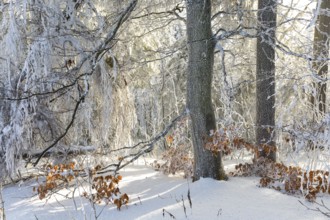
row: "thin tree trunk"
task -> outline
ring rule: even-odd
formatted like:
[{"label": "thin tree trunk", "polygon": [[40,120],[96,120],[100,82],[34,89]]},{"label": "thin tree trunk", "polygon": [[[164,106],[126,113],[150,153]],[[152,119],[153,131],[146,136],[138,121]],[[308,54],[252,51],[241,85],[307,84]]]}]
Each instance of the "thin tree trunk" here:
[{"label": "thin tree trunk", "polygon": [[6,220],[5,214],[4,203],[2,196],[2,190],[3,188],[1,183],[0,186],[0,220]]},{"label": "thin tree trunk", "polygon": [[[275,51],[274,47],[275,41],[276,17],[276,0],[258,0],[258,11],[259,33],[257,40],[257,51],[256,92],[256,141],[260,148],[260,155],[258,156],[267,157],[275,162],[276,159],[275,145],[274,138],[275,114],[274,104],[275,106]],[[273,150],[269,152],[264,148],[267,146],[273,148]]]},{"label": "thin tree trunk", "polygon": [[194,166],[194,179],[197,180],[201,177],[210,177],[216,179],[226,179],[226,178],[221,159],[221,154],[214,155],[209,151],[205,149],[203,139],[210,134],[210,130],[216,130],[214,109],[213,111],[211,96],[211,90],[214,56],[214,44],[211,27],[211,0],[187,0],[187,27],[188,49],[189,58],[188,63],[187,92],[187,108],[189,109],[192,123],[192,135],[194,150],[194,157],[195,161]]},{"label": "thin tree trunk", "polygon": [[[329,46],[330,24],[330,18],[329,14],[330,8],[330,0],[323,0],[320,7],[320,12],[318,16],[317,22],[315,26],[314,35],[314,40],[313,49],[314,57],[316,60],[313,64],[313,68],[315,72],[317,72],[318,76],[322,79],[326,79],[328,72],[328,61],[324,60],[329,57]],[[314,118],[318,118],[323,116],[326,111],[326,81],[322,81],[314,83],[315,93],[311,98],[312,105],[314,109]]]}]

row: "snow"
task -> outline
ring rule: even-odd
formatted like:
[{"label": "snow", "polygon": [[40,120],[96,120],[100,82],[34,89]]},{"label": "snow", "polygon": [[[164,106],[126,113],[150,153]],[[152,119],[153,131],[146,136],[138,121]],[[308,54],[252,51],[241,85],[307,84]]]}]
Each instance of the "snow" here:
[{"label": "snow", "polygon": [[[302,197],[287,195],[271,189],[258,187],[259,178],[255,177],[232,177],[227,181],[218,181],[206,178],[193,183],[178,176],[168,176],[154,170],[148,166],[136,164],[122,170],[123,179],[120,183],[121,192],[129,194],[130,200],[129,204],[118,211],[114,205],[97,205],[96,212],[100,214],[98,219],[115,219],[126,220],[137,219],[141,220],[152,219],[172,219],[170,213],[177,219],[188,219],[192,220],[207,219],[285,219],[327,219],[322,213],[310,211],[300,204],[299,200],[309,207],[316,209],[317,205],[305,201]],[[47,200],[39,200],[38,196],[33,196],[32,188],[35,183],[30,181],[18,186],[8,186],[4,189],[3,194],[7,219],[41,220],[70,219],[95,219],[91,204],[84,198],[76,196],[74,200],[65,198],[61,195],[66,194],[69,190],[63,189]],[[330,196],[323,196],[322,200],[330,206]],[[192,209],[189,205],[188,190],[190,190]],[[186,216],[184,210],[183,203],[186,209]],[[165,209],[165,213],[163,217],[163,209]]]}]

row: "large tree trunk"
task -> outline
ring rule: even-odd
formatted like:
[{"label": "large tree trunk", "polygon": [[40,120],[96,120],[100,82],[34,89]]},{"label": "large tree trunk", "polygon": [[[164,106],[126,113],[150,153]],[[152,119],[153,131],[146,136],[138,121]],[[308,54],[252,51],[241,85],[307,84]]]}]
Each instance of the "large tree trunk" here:
[{"label": "large tree trunk", "polygon": [[[320,7],[320,12],[318,16],[317,22],[315,26],[314,35],[313,53],[316,60],[313,64],[313,69],[318,75],[321,79],[325,79],[327,77],[328,69],[328,61],[326,60],[329,56],[329,46],[330,24],[330,18],[329,14],[330,8],[330,0],[323,0]],[[325,114],[326,110],[326,81],[321,81],[314,84],[315,92],[311,98],[311,100],[314,110],[314,115],[316,119],[321,117]]]},{"label": "large tree trunk", "polygon": [[194,157],[195,161],[194,166],[194,179],[197,180],[201,177],[210,177],[216,179],[225,179],[226,177],[222,164],[220,152],[216,155],[205,149],[203,139],[209,135],[211,130],[215,130],[216,128],[214,111],[212,105],[211,94],[211,90],[214,56],[214,42],[212,37],[211,22],[211,0],[187,0],[187,28],[188,48],[189,58],[188,62],[187,95],[187,108],[189,109],[192,123],[192,134],[194,150]]},{"label": "large tree trunk", "polygon": [[260,149],[260,156],[267,157],[275,162],[276,158],[276,154],[275,150],[269,152],[265,148],[266,146],[275,149],[274,134],[275,118],[275,110],[274,106],[275,102],[275,48],[274,50],[275,42],[276,16],[276,0],[258,0],[258,11],[259,33],[257,40],[257,59],[256,82],[256,141]]}]

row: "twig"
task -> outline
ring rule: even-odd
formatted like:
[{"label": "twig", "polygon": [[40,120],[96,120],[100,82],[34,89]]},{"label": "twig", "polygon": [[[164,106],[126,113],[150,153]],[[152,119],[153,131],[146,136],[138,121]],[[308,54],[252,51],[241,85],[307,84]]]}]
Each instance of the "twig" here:
[{"label": "twig", "polygon": [[185,215],[186,219],[187,217],[186,209],[183,196],[182,194],[182,198],[181,198],[184,211]]},{"label": "twig", "polygon": [[318,205],[322,208],[326,209],[328,211],[326,212],[327,211],[322,211],[319,207],[315,208],[311,208],[302,203],[299,199],[299,203],[305,207],[307,208],[307,210],[318,212],[324,215],[329,218],[330,218],[330,209],[324,204],[323,200],[321,200],[321,204],[317,202],[314,203]]},{"label": "twig", "polygon": [[132,20],[134,19],[138,19],[151,16],[154,15],[158,16],[167,15],[172,15],[176,16],[178,20],[180,20],[184,22],[186,22],[186,19],[182,17],[178,14],[178,12],[181,13],[185,7],[181,6],[178,4],[171,10],[159,12],[149,12],[146,14],[141,15],[133,17],[132,16]]},{"label": "twig", "polygon": [[217,216],[219,217],[222,213],[222,209],[220,208],[218,211]]},{"label": "twig", "polygon": [[189,203],[191,210],[192,208],[192,202],[190,192],[189,182],[188,184],[188,191],[187,196]]},{"label": "twig", "polygon": [[167,214],[173,219],[176,219],[174,215],[173,214],[169,212],[164,209],[163,210],[163,216],[164,218],[166,213]]}]

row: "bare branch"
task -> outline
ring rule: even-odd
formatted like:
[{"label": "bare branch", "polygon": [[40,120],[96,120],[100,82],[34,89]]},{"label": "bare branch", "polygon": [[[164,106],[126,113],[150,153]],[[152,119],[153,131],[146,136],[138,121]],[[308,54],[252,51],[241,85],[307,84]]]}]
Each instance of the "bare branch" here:
[{"label": "bare branch", "polygon": [[186,19],[182,17],[178,14],[178,12],[181,13],[184,9],[186,7],[180,6],[179,4],[175,6],[172,10],[159,12],[153,12],[137,16],[131,18],[134,19],[138,19],[148,17],[154,15],[158,16],[161,15],[172,15],[176,16],[178,20],[180,20],[184,22],[186,22]]},{"label": "bare branch", "polygon": [[[324,203],[322,199],[321,202],[322,203],[314,202],[314,203],[320,206],[316,208],[311,208],[307,206],[301,201],[299,199],[299,203],[305,207],[307,208],[307,210],[318,212],[324,215],[329,218],[330,218],[330,210]],[[325,209],[325,211],[321,210],[321,208]]]}]

